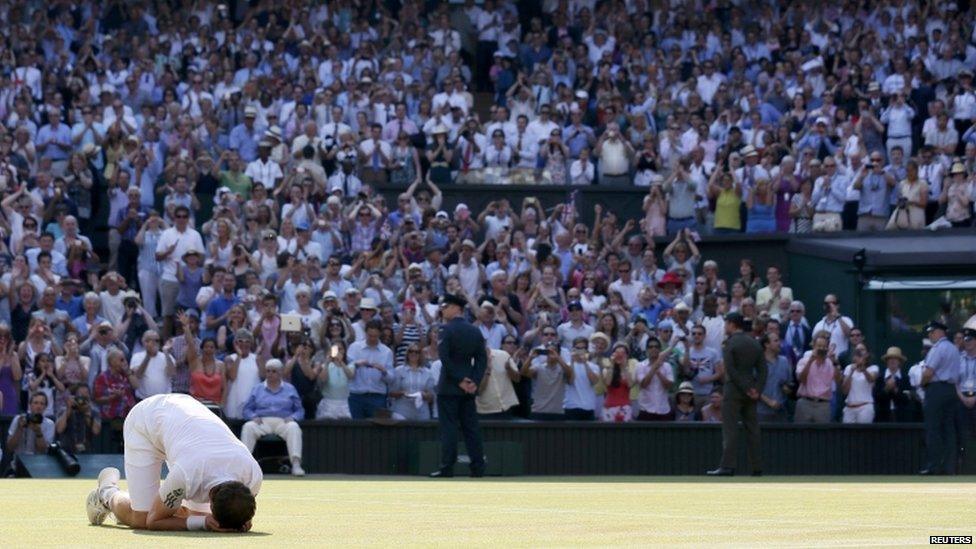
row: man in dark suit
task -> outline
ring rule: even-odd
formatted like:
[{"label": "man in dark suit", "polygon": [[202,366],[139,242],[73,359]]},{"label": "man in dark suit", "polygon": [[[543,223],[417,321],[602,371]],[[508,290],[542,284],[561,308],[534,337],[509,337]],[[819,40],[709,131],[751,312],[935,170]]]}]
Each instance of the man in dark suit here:
[{"label": "man in dark suit", "polygon": [[892,422],[905,422],[918,421],[915,412],[916,405],[911,397],[912,389],[907,371],[903,368],[907,360],[899,347],[889,347],[887,351],[881,358],[885,368],[878,376],[874,384],[875,423]]},{"label": "man in dark suit", "polygon": [[756,340],[745,333],[746,321],[740,313],[734,312],[725,316],[725,329],[728,336],[723,346],[723,360],[726,372],[722,410],[723,455],[719,467],[706,473],[711,476],[733,476],[737,457],[739,430],[738,426],[740,419],[747,433],[748,456],[753,476],[761,476],[760,435],[757,411],[757,402],[765,385],[767,369],[762,347]]},{"label": "man in dark suit", "polygon": [[440,328],[438,350],[442,365],[437,390],[437,406],[439,418],[441,446],[441,459],[440,468],[429,476],[436,478],[451,477],[457,460],[457,435],[459,425],[463,434],[467,451],[471,461],[471,477],[480,477],[484,475],[485,465],[483,445],[474,398],[487,368],[487,358],[485,341],[480,331],[462,317],[466,301],[455,295],[447,294],[441,298],[441,313],[444,323]]},{"label": "man in dark suit", "polygon": [[793,301],[790,305],[788,319],[781,323],[780,332],[780,336],[781,340],[788,350],[787,356],[791,361],[791,365],[795,367],[796,363],[811,346],[812,340],[812,331],[810,327],[804,320],[805,309],[803,303],[799,301]]}]

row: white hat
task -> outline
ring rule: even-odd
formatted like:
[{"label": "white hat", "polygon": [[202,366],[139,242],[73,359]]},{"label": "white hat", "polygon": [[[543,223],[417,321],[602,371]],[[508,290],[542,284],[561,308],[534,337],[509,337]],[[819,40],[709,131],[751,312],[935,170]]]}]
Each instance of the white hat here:
[{"label": "white hat", "polygon": [[377,308],[376,302],[371,298],[366,297],[361,300],[359,308],[362,309],[372,310],[376,310]]},{"label": "white hat", "polygon": [[247,106],[244,110],[244,116],[247,117],[256,117],[257,115],[257,110],[255,107],[251,106]]},{"label": "white hat", "polygon": [[468,210],[468,206],[464,203],[461,203],[457,204],[454,211],[457,213],[461,211]]}]

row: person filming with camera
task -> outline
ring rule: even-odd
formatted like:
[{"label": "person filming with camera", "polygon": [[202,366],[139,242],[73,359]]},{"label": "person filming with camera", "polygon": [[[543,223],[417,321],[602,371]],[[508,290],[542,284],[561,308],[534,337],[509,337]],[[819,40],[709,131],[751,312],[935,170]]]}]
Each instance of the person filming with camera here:
[{"label": "person filming with camera", "polygon": [[61,446],[69,451],[76,453],[85,453],[90,451],[92,440],[100,434],[102,425],[100,415],[96,407],[92,404],[90,390],[87,385],[79,384],[70,388],[71,397],[67,400],[64,410],[55,423],[55,429]]},{"label": "person filming with camera", "polygon": [[43,415],[48,405],[48,398],[46,394],[37,391],[31,396],[28,407],[28,411],[15,417],[10,425],[6,448],[13,456],[24,455],[45,454],[50,444],[54,441],[55,431],[55,425],[53,421]]}]

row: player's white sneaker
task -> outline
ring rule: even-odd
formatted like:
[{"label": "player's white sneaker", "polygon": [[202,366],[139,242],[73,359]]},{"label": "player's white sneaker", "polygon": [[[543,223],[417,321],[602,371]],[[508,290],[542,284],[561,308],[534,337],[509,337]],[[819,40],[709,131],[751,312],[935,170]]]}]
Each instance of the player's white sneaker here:
[{"label": "player's white sneaker", "polygon": [[294,476],[305,476],[305,472],[299,463],[293,463],[291,469],[291,474]]},{"label": "player's white sneaker", "polygon": [[118,490],[118,485],[121,475],[119,469],[112,467],[106,467],[98,474],[98,481],[97,496],[102,505],[107,508],[110,497]]},{"label": "player's white sneaker", "polygon": [[91,525],[101,525],[110,513],[110,510],[103,504],[98,495],[99,489],[93,489],[89,494],[86,501],[86,511]]}]

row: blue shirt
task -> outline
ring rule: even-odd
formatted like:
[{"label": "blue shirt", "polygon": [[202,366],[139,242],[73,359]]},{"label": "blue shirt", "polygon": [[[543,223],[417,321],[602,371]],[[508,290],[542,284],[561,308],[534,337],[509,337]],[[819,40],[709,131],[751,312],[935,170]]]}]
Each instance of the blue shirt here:
[{"label": "blue shirt", "polygon": [[257,149],[259,137],[262,133],[255,124],[250,132],[244,124],[240,124],[231,130],[229,138],[229,148],[237,150],[242,160],[246,162],[251,162],[257,158]]},{"label": "blue shirt", "polygon": [[779,403],[781,406],[778,410],[774,410],[761,400],[758,403],[758,409],[760,413],[770,414],[783,413],[782,403],[783,405],[786,398],[781,387],[790,380],[790,367],[786,358],[781,355],[776,357],[776,361],[771,363],[767,361],[767,374],[765,386],[762,391],[762,395]]},{"label": "blue shirt", "polygon": [[815,154],[818,154],[821,146],[823,144],[830,155],[836,154],[837,148],[828,138],[817,133],[810,133],[801,139],[796,146],[798,151],[809,148],[814,150]]},{"label": "blue shirt", "polygon": [[64,311],[68,314],[69,318],[74,319],[83,314],[83,298],[79,296],[72,297],[72,298],[66,302],[60,294],[56,300],[55,307],[56,309]]},{"label": "blue shirt", "polygon": [[[373,347],[368,346],[365,340],[353,343],[349,348],[347,355],[349,364],[353,365],[355,369],[355,374],[349,385],[349,391],[353,394],[364,394],[368,393],[381,394],[386,394],[388,384],[394,382],[393,359],[393,353],[388,347],[380,343]],[[374,364],[379,364],[385,368],[384,373],[373,367]],[[360,365],[356,363],[362,360],[371,365]]]},{"label": "blue shirt", "polygon": [[925,361],[925,367],[934,372],[931,382],[946,382],[956,385],[959,376],[961,357],[957,348],[945,337],[936,342],[926,356]]},{"label": "blue shirt", "polygon": [[296,420],[304,420],[304,409],[296,389],[292,384],[282,381],[277,391],[272,391],[265,382],[255,386],[243,408],[243,419],[250,420],[258,417],[262,418],[269,417],[290,418]]},{"label": "blue shirt", "polygon": [[[35,143],[42,158],[49,158],[53,160],[67,160],[71,153],[71,132],[69,127],[65,124],[59,124],[56,130],[50,125],[46,125],[40,128],[35,139]],[[55,142],[41,150],[44,145],[51,140]],[[68,145],[68,149],[63,149],[56,144]]]},{"label": "blue shirt", "polygon": [[[230,308],[239,303],[239,299],[235,296],[228,297],[224,294],[220,294],[211,300],[206,309],[206,314],[207,318],[217,318],[225,314]],[[206,332],[213,332],[210,330],[203,330]]]},{"label": "blue shirt", "polygon": [[868,215],[887,218],[890,206],[889,189],[884,174],[870,173],[862,179],[861,196],[858,208],[858,215]]},{"label": "blue shirt", "polygon": [[[811,201],[814,204],[816,212],[842,213],[846,199],[846,195],[849,182],[845,176],[839,175],[835,175],[832,177],[824,176],[818,179],[812,192]],[[829,181],[830,185],[829,191],[825,191],[824,184]]]}]

